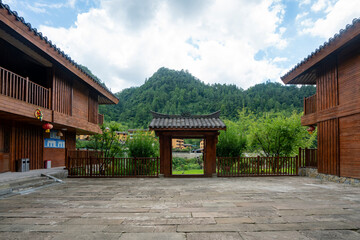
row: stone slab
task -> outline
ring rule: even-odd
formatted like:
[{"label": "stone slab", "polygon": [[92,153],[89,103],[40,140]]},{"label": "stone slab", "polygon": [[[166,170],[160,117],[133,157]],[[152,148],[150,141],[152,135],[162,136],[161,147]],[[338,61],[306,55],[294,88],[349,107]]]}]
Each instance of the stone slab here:
[{"label": "stone slab", "polygon": [[171,240],[186,240],[186,238],[185,234],[181,233],[124,233],[120,238],[119,240]]},{"label": "stone slab", "polygon": [[241,237],[239,233],[229,232],[225,232],[217,233],[212,232],[208,233],[190,233],[186,234],[187,238],[187,240],[242,240],[243,238]]},{"label": "stone slab", "polygon": [[296,231],[264,231],[262,232],[240,232],[240,234],[243,240],[287,240],[291,239],[296,240],[308,240],[310,239]]}]

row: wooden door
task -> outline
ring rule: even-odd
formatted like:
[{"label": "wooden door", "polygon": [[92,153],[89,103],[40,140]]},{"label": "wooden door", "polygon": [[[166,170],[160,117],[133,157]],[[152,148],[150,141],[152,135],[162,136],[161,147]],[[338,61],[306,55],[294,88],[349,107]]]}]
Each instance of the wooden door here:
[{"label": "wooden door", "polygon": [[0,125],[0,173],[10,171],[10,155],[9,157],[10,134],[9,129],[4,127],[3,125]]}]

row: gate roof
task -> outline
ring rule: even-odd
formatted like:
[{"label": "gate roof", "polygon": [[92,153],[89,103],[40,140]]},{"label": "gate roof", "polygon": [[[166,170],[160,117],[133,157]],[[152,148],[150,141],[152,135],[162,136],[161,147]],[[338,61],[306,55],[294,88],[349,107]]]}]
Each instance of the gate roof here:
[{"label": "gate roof", "polygon": [[225,130],[226,126],[220,118],[220,111],[215,112],[207,115],[193,115],[186,113],[179,115],[170,115],[153,112],[151,111],[153,118],[149,126],[149,130]]}]

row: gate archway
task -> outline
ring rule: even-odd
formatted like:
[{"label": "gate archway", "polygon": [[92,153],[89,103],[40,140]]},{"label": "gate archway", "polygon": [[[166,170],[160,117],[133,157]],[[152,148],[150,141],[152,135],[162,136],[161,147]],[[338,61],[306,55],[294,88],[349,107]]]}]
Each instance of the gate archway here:
[{"label": "gate archway", "polygon": [[220,120],[220,111],[215,112],[208,115],[192,115],[188,114],[176,115],[169,115],[153,112],[151,111],[153,118],[149,126],[149,129],[155,131],[155,134],[159,137],[160,147],[160,174],[164,174],[165,177],[172,177],[172,145],[171,138],[203,138],[206,143],[204,147],[204,177],[212,177],[213,173],[216,173],[216,146],[219,133],[220,130],[226,130],[226,125]]}]

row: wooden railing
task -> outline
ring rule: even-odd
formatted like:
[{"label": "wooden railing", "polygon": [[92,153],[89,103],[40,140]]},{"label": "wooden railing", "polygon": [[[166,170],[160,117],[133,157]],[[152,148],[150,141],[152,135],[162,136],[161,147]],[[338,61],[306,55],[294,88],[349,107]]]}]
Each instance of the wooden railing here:
[{"label": "wooden railing", "polygon": [[305,98],[304,99],[304,115],[311,114],[311,113],[315,113],[317,111],[316,106],[316,94],[313,94],[315,95]]},{"label": "wooden railing", "polygon": [[104,123],[104,115],[100,114],[98,114],[98,124],[101,125]]},{"label": "wooden railing", "polygon": [[304,148],[306,149],[299,148],[299,167],[304,167],[317,168],[317,149],[312,149]]},{"label": "wooden railing", "polygon": [[90,150],[70,150],[66,148],[65,151],[66,160],[67,160],[65,164],[67,169],[69,164],[68,158],[86,158],[93,157],[91,158],[100,157],[104,156],[102,151]]},{"label": "wooden railing", "polygon": [[151,158],[103,158],[93,157],[89,157],[81,158],[76,158],[68,157],[68,177],[89,177],[93,178],[110,177],[114,178],[127,177],[158,177],[159,173],[159,157]]},{"label": "wooden railing", "polygon": [[22,77],[10,71],[0,67],[0,94],[13,98],[29,103],[45,108],[50,109],[51,103],[51,90],[43,87],[31,81],[27,78]]},{"label": "wooden railing", "polygon": [[217,157],[217,176],[222,177],[230,177],[253,176],[294,176],[298,175],[298,157],[259,157]]}]

